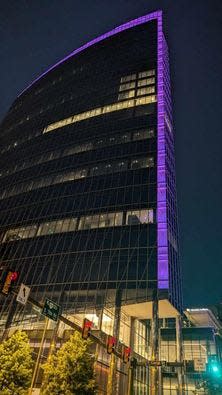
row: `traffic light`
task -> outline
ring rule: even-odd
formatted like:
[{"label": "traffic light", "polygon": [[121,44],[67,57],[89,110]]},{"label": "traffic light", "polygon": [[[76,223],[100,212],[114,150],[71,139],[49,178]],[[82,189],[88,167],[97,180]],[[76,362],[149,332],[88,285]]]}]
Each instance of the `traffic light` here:
[{"label": "traffic light", "polygon": [[112,354],[114,351],[115,346],[116,342],[116,338],[112,336],[109,335],[107,339],[107,352],[108,354]]},{"label": "traffic light", "polygon": [[211,359],[211,360],[208,361],[208,370],[212,378],[213,376],[215,379],[219,379],[222,378],[222,368],[221,363],[216,360]]},{"label": "traffic light", "polygon": [[122,359],[124,363],[128,363],[129,361],[130,356],[131,352],[131,348],[129,347],[123,346],[122,351]]},{"label": "traffic light", "polygon": [[93,322],[89,320],[86,317],[83,322],[82,333],[82,338],[86,340],[87,340],[90,335],[91,329],[93,325]]},{"label": "traffic light", "polygon": [[8,295],[11,289],[12,284],[16,282],[18,278],[18,274],[19,275],[17,271],[8,270],[5,277],[3,281],[3,284],[1,288],[1,293],[5,295]]}]

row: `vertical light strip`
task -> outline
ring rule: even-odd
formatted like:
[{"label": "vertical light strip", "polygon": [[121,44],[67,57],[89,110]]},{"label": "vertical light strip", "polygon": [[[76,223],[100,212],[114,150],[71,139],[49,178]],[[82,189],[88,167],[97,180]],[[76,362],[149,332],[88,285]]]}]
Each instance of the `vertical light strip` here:
[{"label": "vertical light strip", "polygon": [[164,113],[165,109],[164,102],[164,80],[163,43],[162,13],[158,15],[158,42],[157,46],[158,50],[158,78],[157,82],[158,88],[157,122],[157,130],[158,128],[157,139],[157,236],[157,252],[158,274],[158,288],[169,288],[168,250],[167,223],[167,206],[166,173],[166,149],[165,134]]}]

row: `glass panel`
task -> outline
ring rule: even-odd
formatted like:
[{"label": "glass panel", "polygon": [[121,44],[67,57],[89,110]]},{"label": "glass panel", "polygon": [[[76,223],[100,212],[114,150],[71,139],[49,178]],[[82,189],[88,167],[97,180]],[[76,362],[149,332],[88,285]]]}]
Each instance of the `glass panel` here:
[{"label": "glass panel", "polygon": [[70,218],[66,219],[63,220],[62,228],[61,232],[68,232],[69,230]]},{"label": "glass panel", "polygon": [[122,142],[126,142],[130,141],[130,133],[125,133],[124,135],[120,136],[120,138]]},{"label": "glass panel", "polygon": [[154,137],[154,130],[152,129],[148,130],[140,130],[133,133],[133,140],[142,140],[148,138]]},{"label": "glass panel", "polygon": [[69,227],[69,231],[75,231],[76,230],[77,220],[76,218],[71,218]]},{"label": "glass panel", "polygon": [[154,84],[155,84],[155,78],[147,78],[145,79],[139,80],[137,85],[139,86],[137,87],[144,86]]},{"label": "glass panel", "polygon": [[38,229],[37,236],[39,236],[44,235],[48,233],[48,225],[50,224],[43,224],[45,223],[41,224],[40,225]]},{"label": "glass panel", "polygon": [[121,84],[123,82],[127,82],[133,80],[137,79],[136,78],[136,74],[131,74],[133,75],[129,75],[127,76],[121,77]]},{"label": "glass panel", "polygon": [[84,229],[90,229],[97,228],[99,225],[99,215],[95,215],[93,216],[85,217],[84,225]]},{"label": "glass panel", "polygon": [[19,239],[18,234],[18,229],[11,229],[7,231],[3,241],[7,242],[8,241],[18,240]]},{"label": "glass panel", "polygon": [[119,94],[118,96],[118,100],[122,100],[132,97],[136,96],[135,95],[135,90],[130,90]]},{"label": "glass panel", "polygon": [[115,214],[115,226],[121,226],[123,221],[123,214],[122,212],[118,212],[116,213]]},{"label": "glass panel", "polygon": [[100,173],[104,174],[105,173],[112,173],[114,169],[114,164],[111,164],[109,163],[105,165],[105,169],[100,168]]},{"label": "glass panel", "polygon": [[127,161],[125,161],[127,160],[116,163],[115,170],[115,171],[119,172],[117,171],[123,171],[127,170]]},{"label": "glass panel", "polygon": [[63,222],[64,221],[60,220],[58,221],[57,221],[55,229],[55,233],[60,233],[62,230],[62,226]]},{"label": "glass panel", "polygon": [[152,87],[146,87],[137,89],[137,96],[145,95],[153,93],[155,93],[155,86],[150,86]]},{"label": "glass panel", "polygon": [[150,210],[144,209],[140,210],[128,211],[127,214],[127,219],[126,221],[127,225],[133,225],[144,224],[153,223],[153,209],[148,209]]},{"label": "glass panel", "polygon": [[139,73],[138,78],[141,78],[155,75],[155,69],[150,70],[144,71]]},{"label": "glass panel", "polygon": [[64,181],[65,177],[65,175],[64,174],[60,174],[56,176],[55,177],[53,181],[53,184],[62,183]]},{"label": "glass panel", "polygon": [[135,82],[131,82],[129,83],[125,83],[127,84],[120,85],[119,91],[129,90],[130,89],[135,88]]},{"label": "glass panel", "polygon": [[136,169],[149,167],[153,167],[154,165],[154,159],[151,157],[148,157],[144,158],[137,158],[131,161],[131,169]]},{"label": "glass panel", "polygon": [[100,216],[99,227],[104,227],[109,226],[109,224],[108,215],[106,214],[101,214]]}]

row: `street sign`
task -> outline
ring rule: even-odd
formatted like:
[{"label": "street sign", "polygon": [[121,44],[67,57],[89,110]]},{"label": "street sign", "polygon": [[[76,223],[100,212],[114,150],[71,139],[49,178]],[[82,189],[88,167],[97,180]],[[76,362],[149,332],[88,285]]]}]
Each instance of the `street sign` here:
[{"label": "street sign", "polygon": [[57,321],[60,314],[60,306],[47,298],[46,297],[42,312],[42,314],[55,321]]},{"label": "street sign", "polygon": [[194,358],[194,370],[197,371],[206,371],[206,360],[203,358]]},{"label": "street sign", "polygon": [[30,293],[30,288],[22,283],[20,286],[20,288],[17,296],[16,301],[24,305],[26,304]]}]

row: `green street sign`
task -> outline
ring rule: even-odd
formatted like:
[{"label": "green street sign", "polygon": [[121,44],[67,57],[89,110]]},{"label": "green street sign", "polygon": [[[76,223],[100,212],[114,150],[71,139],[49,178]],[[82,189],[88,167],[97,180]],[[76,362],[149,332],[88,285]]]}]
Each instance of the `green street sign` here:
[{"label": "green street sign", "polygon": [[47,298],[46,297],[45,302],[42,310],[42,314],[55,321],[57,321],[60,314],[60,306]]}]

